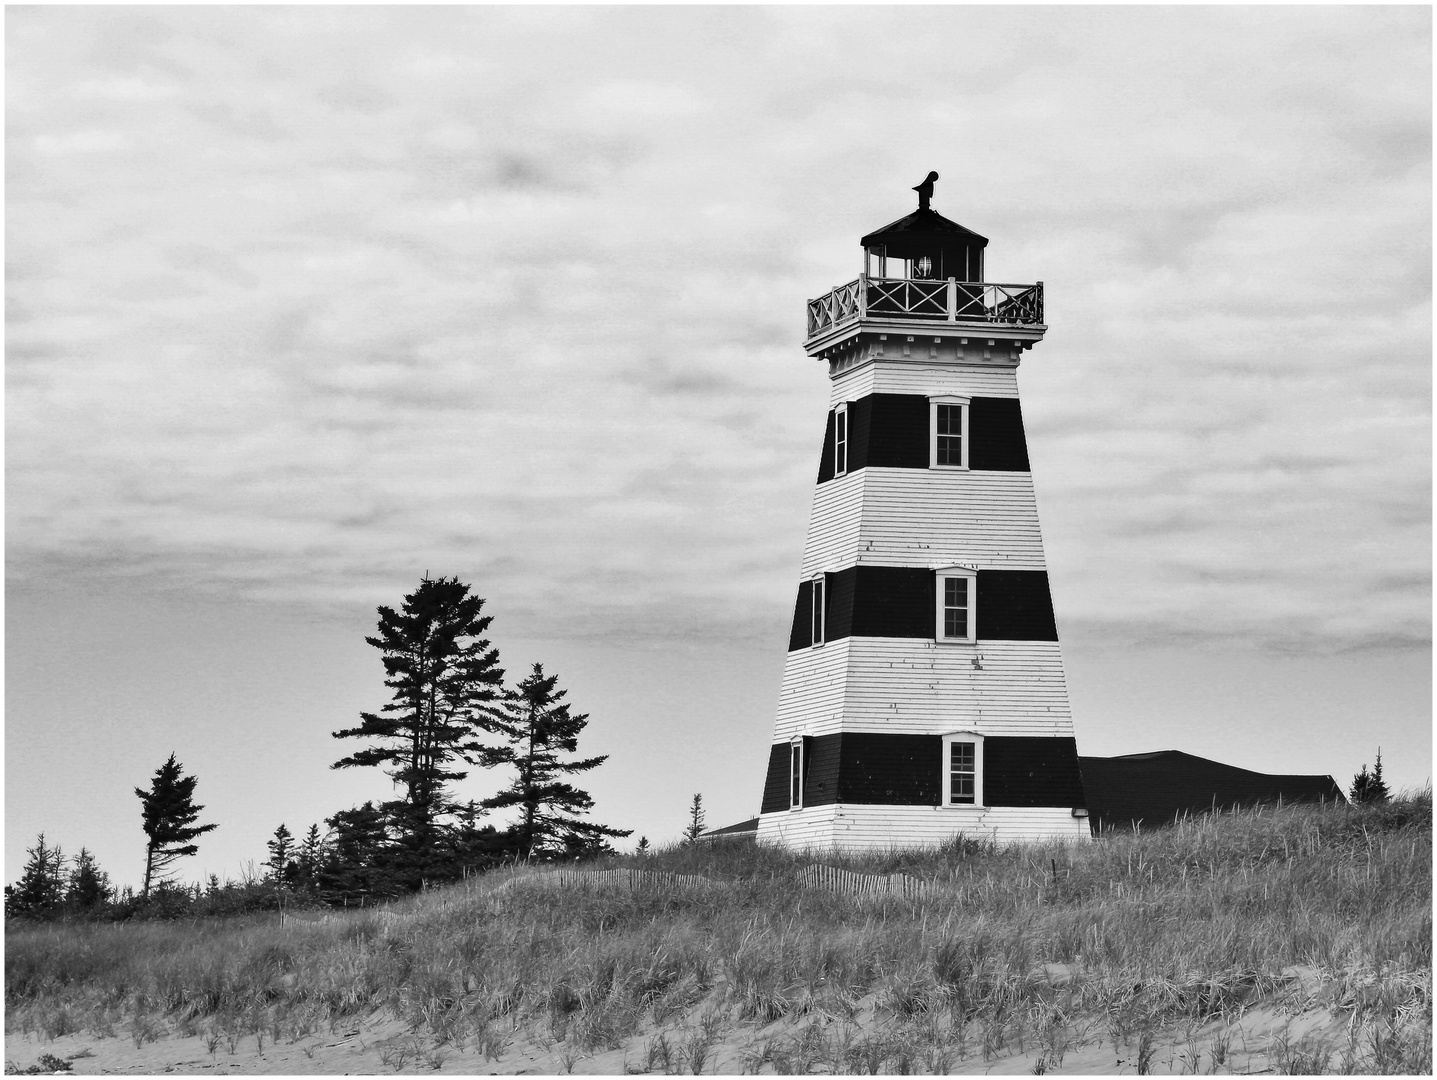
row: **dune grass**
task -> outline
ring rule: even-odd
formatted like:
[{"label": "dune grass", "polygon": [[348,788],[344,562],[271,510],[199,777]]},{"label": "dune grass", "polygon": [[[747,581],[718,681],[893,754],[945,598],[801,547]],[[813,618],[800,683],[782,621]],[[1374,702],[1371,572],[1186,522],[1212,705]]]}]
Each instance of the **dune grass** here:
[{"label": "dune grass", "polygon": [[[1281,1071],[1431,1072],[1431,792],[1372,808],[1290,807],[1195,819],[1161,831],[1109,836],[1093,844],[1005,847],[960,838],[943,848],[854,856],[787,852],[744,843],[680,848],[611,861],[709,878],[706,887],[625,891],[552,887],[539,875],[483,878],[374,911],[276,925],[273,916],[191,922],[6,928],[6,1030],[56,1035],[79,1030],[143,1042],[166,1033],[201,1034],[217,1046],[299,1040],[378,1010],[406,1020],[417,1036],[412,1059],[455,1051],[475,1055],[475,1068],[501,1055],[517,1029],[538,1033],[577,1057],[649,1033],[639,1070],[665,1072],[702,1070],[717,1039],[735,1026],[790,1022],[785,1034],[753,1039],[742,1062],[750,1071],[807,1072],[947,1071],[954,1061],[1038,1049],[1051,1072],[1073,1046],[1101,1039],[1150,1067],[1156,1030],[1237,1016],[1253,1002],[1283,990],[1350,1019],[1351,1037],[1343,1048],[1282,1047]],[[856,899],[795,884],[796,870],[815,861],[868,873],[898,873],[944,884],[937,900]],[[1220,1067],[1225,1048],[1208,1046],[1207,1064]]]}]

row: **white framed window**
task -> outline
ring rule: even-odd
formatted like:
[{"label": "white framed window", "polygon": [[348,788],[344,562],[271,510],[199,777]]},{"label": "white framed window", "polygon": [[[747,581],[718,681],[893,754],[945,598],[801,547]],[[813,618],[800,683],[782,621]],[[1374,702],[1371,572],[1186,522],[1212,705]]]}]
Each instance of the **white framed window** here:
[{"label": "white framed window", "polygon": [[801,737],[796,737],[791,740],[790,747],[790,809],[801,809],[803,804],[803,741]]},{"label": "white framed window", "polygon": [[983,736],[972,732],[956,732],[942,737],[943,756],[942,805],[946,807],[980,807],[984,805],[983,786]]},{"label": "white framed window", "polygon": [[811,645],[815,647],[822,646],[825,640],[826,625],[825,621],[826,575],[818,575],[812,579]]},{"label": "white framed window", "polygon": [[842,403],[835,408],[834,477],[845,475],[847,470],[848,426],[848,418],[847,403]]},{"label": "white framed window", "polygon": [[930,468],[968,469],[969,423],[969,397],[954,395],[930,395]]},{"label": "white framed window", "polygon": [[976,640],[977,574],[975,570],[964,567],[949,567],[935,571],[935,640],[939,642],[972,642]]}]

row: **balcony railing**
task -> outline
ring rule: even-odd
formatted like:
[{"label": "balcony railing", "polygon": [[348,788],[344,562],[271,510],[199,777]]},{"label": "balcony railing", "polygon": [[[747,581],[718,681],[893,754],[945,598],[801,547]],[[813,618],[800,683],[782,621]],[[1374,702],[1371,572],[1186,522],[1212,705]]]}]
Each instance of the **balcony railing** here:
[{"label": "balcony railing", "polygon": [[939,322],[973,322],[1025,325],[1041,323],[1043,318],[1043,283],[1021,284],[962,283],[951,280],[871,278],[866,275],[808,303],[808,337],[860,318],[893,316]]}]

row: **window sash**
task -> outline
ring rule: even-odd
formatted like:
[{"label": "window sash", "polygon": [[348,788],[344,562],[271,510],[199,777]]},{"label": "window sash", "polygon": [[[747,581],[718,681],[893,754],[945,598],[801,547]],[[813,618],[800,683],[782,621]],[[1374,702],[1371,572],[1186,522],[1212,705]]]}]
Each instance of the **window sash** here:
[{"label": "window sash", "polygon": [[976,641],[976,573],[953,570],[938,570],[935,579],[935,624],[934,634],[936,641],[972,642]]},{"label": "window sash", "polygon": [[824,644],[825,626],[825,607],[826,577],[816,577],[812,583],[812,601],[811,644],[817,646]]},{"label": "window sash", "polygon": [[802,804],[802,743],[795,742],[790,744],[790,808],[801,808]]},{"label": "window sash", "polygon": [[959,577],[944,578],[944,637],[967,639],[968,635],[968,579]]},{"label": "window sash", "polygon": [[955,805],[970,805],[976,803],[977,760],[976,755],[976,744],[972,742],[953,741],[949,745],[949,803]]},{"label": "window sash", "polygon": [[846,474],[847,468],[847,448],[848,436],[847,411],[845,407],[840,407],[835,412],[834,472],[836,476]]},{"label": "window sash", "polygon": [[937,407],[936,428],[936,444],[937,464],[959,466],[963,465],[963,419],[962,414],[964,406],[939,403]]},{"label": "window sash", "polygon": [[930,396],[929,445],[929,466],[935,468],[968,469],[968,432],[970,399],[963,396]]}]

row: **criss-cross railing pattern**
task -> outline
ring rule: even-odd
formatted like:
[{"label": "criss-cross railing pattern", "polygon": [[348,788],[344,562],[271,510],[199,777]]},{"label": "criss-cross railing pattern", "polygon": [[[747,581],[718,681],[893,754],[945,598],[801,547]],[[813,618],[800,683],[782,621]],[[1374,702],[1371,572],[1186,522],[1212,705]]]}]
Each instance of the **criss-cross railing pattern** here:
[{"label": "criss-cross railing pattern", "polygon": [[861,289],[863,278],[836,288],[819,299],[808,301],[808,321],[810,334],[821,328],[837,325],[861,314],[863,293]]},{"label": "criss-cross railing pattern", "polygon": [[1043,318],[1043,284],[966,283],[918,279],[871,278],[864,276],[808,303],[808,332],[810,337],[854,319],[870,316],[897,316],[937,321],[975,321],[1024,325],[1041,323]]}]

